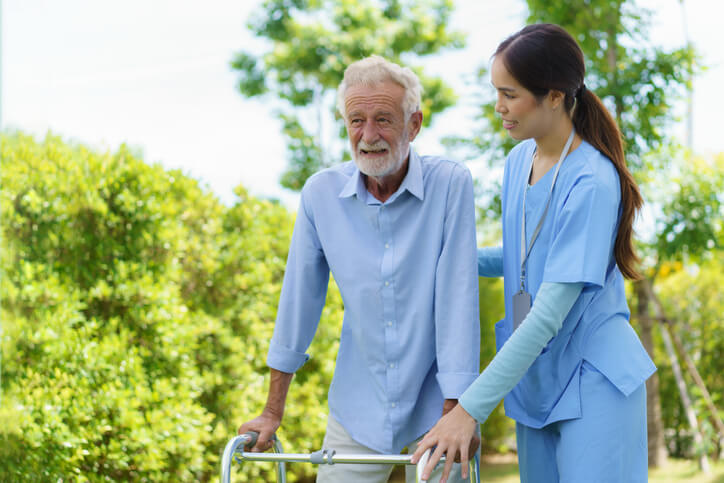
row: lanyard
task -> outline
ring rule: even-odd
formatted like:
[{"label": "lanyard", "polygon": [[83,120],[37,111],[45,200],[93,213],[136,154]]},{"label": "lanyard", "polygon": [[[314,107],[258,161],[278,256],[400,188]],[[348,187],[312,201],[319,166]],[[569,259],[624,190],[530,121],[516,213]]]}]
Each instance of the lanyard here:
[{"label": "lanyard", "polygon": [[559,158],[549,192],[544,210],[531,238],[530,244],[526,250],[525,236],[526,234],[526,200],[528,188],[528,182],[532,173],[533,159],[531,161],[524,189],[522,216],[521,245],[521,292],[524,291],[524,286],[526,275],[525,264],[540,231],[547,214],[551,202],[553,189],[562,163],[568,153],[570,147],[574,138],[575,132],[573,128]]}]

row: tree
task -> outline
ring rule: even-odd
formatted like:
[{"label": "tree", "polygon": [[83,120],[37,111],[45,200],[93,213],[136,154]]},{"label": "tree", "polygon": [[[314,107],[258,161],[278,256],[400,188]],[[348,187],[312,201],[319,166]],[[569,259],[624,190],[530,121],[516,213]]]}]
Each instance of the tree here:
[{"label": "tree", "polygon": [[[464,38],[458,33],[448,31],[447,24],[453,8],[452,0],[429,0],[423,1],[401,0],[267,0],[248,24],[254,35],[268,41],[269,50],[259,56],[245,51],[238,52],[230,65],[240,74],[239,87],[241,94],[251,98],[265,95],[273,100],[288,148],[289,164],[281,180],[282,186],[299,191],[307,178],[320,169],[350,157],[344,152],[339,138],[344,135],[344,128],[335,113],[335,90],[342,79],[344,69],[352,62],[373,54],[379,54],[394,62],[402,63],[449,48],[460,48]],[[435,114],[452,105],[455,100],[454,92],[438,78],[426,76],[420,68],[413,68],[421,78],[424,90],[422,109],[426,126]]]},{"label": "tree", "polygon": [[[650,279],[656,280],[659,304],[656,311],[666,314],[667,327],[662,328],[662,339],[666,337],[663,331],[671,331],[681,356],[686,362],[692,377],[692,386],[696,386],[691,395],[702,426],[701,444],[693,448],[689,441],[693,424],[686,422],[692,419],[688,409],[675,397],[675,382],[670,371],[661,371],[663,401],[672,401],[664,407],[663,416],[667,428],[675,430],[670,447],[675,454],[682,456],[697,455],[702,462],[707,453],[718,457],[722,449],[721,414],[716,414],[707,392],[711,392],[715,403],[721,396],[722,381],[720,376],[724,371],[721,363],[724,346],[721,334],[724,329],[723,310],[722,267],[724,236],[724,153],[709,159],[691,156],[685,150],[671,155],[672,166],[668,174],[660,173],[654,178],[660,183],[671,188],[661,191],[655,200],[660,208],[653,245],[656,257],[650,269]],[[700,373],[702,381],[697,381],[696,371]]]}]

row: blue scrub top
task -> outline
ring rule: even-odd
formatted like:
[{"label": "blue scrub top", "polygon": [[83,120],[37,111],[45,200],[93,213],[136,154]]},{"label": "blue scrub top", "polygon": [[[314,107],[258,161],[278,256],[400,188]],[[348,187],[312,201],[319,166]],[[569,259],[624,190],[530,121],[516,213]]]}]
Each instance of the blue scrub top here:
[{"label": "blue scrub top", "polygon": [[[616,264],[613,252],[620,214],[620,186],[618,174],[612,162],[584,140],[563,162],[554,189],[549,211],[527,261],[526,289],[534,299],[542,282],[584,283],[584,289],[567,316],[559,333],[552,339],[521,380],[505,399],[506,415],[532,428],[540,428],[553,422],[581,417],[579,374],[582,361],[586,360],[602,373],[623,395],[628,395],[641,385],[656,369],[629,322],[630,313],[626,301],[623,277]],[[503,259],[506,317],[496,324],[496,343],[498,351],[513,332],[512,296],[520,287],[520,252],[524,188],[528,190],[526,204],[526,245],[543,211],[555,169],[551,169],[533,186],[527,188],[527,178],[535,147],[533,139],[518,144],[511,152],[506,163],[502,191],[503,237]]]}]

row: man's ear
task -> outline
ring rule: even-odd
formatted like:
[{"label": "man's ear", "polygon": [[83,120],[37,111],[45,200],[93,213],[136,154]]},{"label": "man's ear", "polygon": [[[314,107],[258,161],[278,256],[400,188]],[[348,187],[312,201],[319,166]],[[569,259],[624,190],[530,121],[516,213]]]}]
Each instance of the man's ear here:
[{"label": "man's ear", "polygon": [[410,115],[409,124],[409,142],[412,142],[416,137],[422,127],[423,115],[421,111],[416,111]]}]

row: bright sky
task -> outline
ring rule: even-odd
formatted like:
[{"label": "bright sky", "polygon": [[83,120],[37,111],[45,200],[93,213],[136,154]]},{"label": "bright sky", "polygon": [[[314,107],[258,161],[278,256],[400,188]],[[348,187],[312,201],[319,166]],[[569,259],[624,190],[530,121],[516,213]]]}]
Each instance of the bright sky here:
[{"label": "bright sky", "polygon": [[[260,0],[212,0],[204,2],[185,0],[3,0],[2,5],[2,65],[0,117],[3,129],[19,129],[41,137],[49,130],[68,139],[83,142],[100,149],[116,149],[122,141],[141,149],[147,162],[159,162],[167,168],[179,168],[209,186],[226,204],[234,202],[233,187],[242,183],[255,195],[281,198],[289,207],[296,207],[296,195],[280,188],[278,179],[286,163],[284,141],[267,101],[245,100],[235,87],[236,75],[228,65],[236,50],[260,48],[261,44],[246,31],[245,22]],[[452,26],[468,33],[468,49],[447,53],[426,64],[462,93],[459,106],[445,113],[414,142],[418,151],[429,154],[444,153],[438,141],[444,135],[469,133],[474,107],[471,91],[464,82],[490,55],[501,40],[524,25],[525,9],[523,1],[458,0]],[[723,18],[724,2],[705,0],[685,0],[689,34],[710,69],[695,82],[694,113],[694,149],[700,153],[724,152],[720,115],[724,110],[721,88],[724,84],[724,37],[716,19]],[[655,9],[653,40],[668,47],[684,45],[681,0],[641,0],[642,4]]]}]

